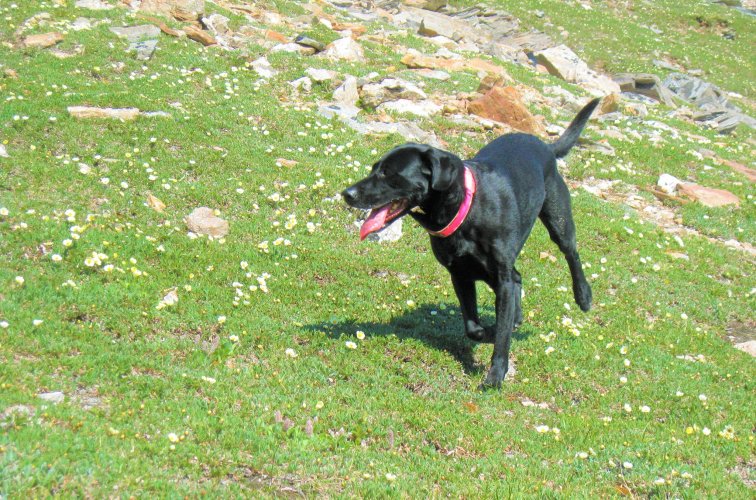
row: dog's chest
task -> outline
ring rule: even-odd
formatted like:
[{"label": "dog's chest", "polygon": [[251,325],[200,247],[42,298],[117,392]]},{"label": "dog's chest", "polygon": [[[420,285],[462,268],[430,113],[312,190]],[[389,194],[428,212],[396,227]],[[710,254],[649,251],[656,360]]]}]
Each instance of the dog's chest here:
[{"label": "dog's chest", "polygon": [[434,254],[441,265],[454,273],[463,273],[471,279],[480,280],[487,280],[491,275],[491,265],[488,250],[475,239],[463,234],[456,234],[446,238],[431,237],[431,244]]}]

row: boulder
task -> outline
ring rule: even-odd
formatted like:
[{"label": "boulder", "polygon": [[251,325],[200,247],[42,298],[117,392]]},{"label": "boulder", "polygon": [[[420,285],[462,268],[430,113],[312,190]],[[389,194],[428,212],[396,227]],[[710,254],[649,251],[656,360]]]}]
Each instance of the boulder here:
[{"label": "boulder", "polygon": [[218,238],[226,236],[229,231],[229,225],[227,221],[215,215],[214,211],[207,207],[198,207],[184,218],[189,230],[197,234],[202,234]]},{"label": "boulder", "polygon": [[579,58],[570,48],[564,45],[560,45],[535,53],[537,61],[547,69],[549,73],[571,83],[577,84],[593,95],[599,97],[613,93],[621,92],[620,86],[610,78],[591,70],[586,63]]},{"label": "boulder", "polygon": [[468,111],[478,116],[504,123],[520,131],[539,135],[543,135],[545,131],[541,123],[535,119],[523,102],[517,90],[513,87],[494,87],[481,98],[471,101],[468,106]]},{"label": "boulder", "polygon": [[131,26],[117,27],[111,27],[110,31],[114,33],[118,36],[125,39],[130,42],[136,42],[149,39],[154,39],[158,37],[161,31],[159,27],[151,24],[144,25]]},{"label": "boulder", "polygon": [[126,52],[136,52],[136,59],[143,61],[150,60],[156,49],[158,41],[153,39],[154,40],[143,40],[145,41],[132,42]]},{"label": "boulder", "polygon": [[449,71],[459,71],[470,70],[498,75],[502,76],[507,82],[512,82],[511,78],[503,68],[491,62],[477,58],[469,59],[452,59],[423,55],[416,51],[411,50],[401,58],[401,62],[409,68],[416,69],[433,69]]},{"label": "boulder", "polygon": [[621,73],[613,76],[613,80],[619,85],[622,92],[626,92],[643,95],[649,97],[670,107],[676,107],[674,100],[673,93],[663,85],[660,79],[656,75],[644,73]]},{"label": "boulder", "polygon": [[395,101],[388,101],[383,103],[376,108],[379,112],[390,111],[403,114],[411,114],[426,118],[441,112],[442,107],[429,100],[415,101],[404,99],[400,99]]},{"label": "boulder", "polygon": [[360,96],[358,91],[357,80],[354,76],[347,75],[343,83],[334,91],[333,96],[334,101],[338,104],[345,107],[356,106]]}]

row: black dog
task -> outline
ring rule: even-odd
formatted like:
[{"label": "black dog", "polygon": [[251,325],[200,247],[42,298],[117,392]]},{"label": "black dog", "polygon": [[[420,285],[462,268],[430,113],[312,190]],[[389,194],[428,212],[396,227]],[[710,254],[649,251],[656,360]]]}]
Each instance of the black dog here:
[{"label": "black dog", "polygon": [[[550,145],[531,135],[519,133],[503,135],[480,150],[472,160],[465,162],[448,152],[422,144],[409,143],[395,148],[375,163],[369,176],[343,191],[342,197],[352,208],[373,209],[361,229],[362,238],[385,227],[392,221],[408,213],[431,233],[431,246],[438,261],[449,270],[461,308],[466,335],[475,341],[494,343],[492,365],[485,380],[485,385],[499,387],[508,370],[511,332],[521,321],[521,277],[515,266],[515,261],[539,216],[553,239],[569,263],[575,301],[584,312],[590,310],[592,298],[591,289],[585,278],[576,246],[576,238],[568,188],[557,170],[556,159],[565,156],[574,145],[599,101],[595,99],[582,109],[561,137]],[[482,279],[496,294],[496,321],[494,327],[482,327],[478,315],[475,282]]]}]

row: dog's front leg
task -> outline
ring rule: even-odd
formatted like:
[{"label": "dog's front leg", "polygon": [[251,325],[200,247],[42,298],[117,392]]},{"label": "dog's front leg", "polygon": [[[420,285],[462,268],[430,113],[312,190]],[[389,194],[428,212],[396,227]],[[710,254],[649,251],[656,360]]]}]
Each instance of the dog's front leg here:
[{"label": "dog's front leg", "polygon": [[465,333],[467,337],[474,341],[479,342],[485,341],[486,335],[486,331],[480,324],[477,305],[477,297],[476,293],[475,282],[452,272],[451,273],[452,283],[459,302],[464,324]]},{"label": "dog's front leg", "polygon": [[511,338],[514,325],[516,305],[515,293],[517,288],[516,284],[512,279],[511,274],[507,273],[502,279],[496,288],[496,320],[494,348],[490,367],[483,386],[500,388],[509,367],[509,354]]}]

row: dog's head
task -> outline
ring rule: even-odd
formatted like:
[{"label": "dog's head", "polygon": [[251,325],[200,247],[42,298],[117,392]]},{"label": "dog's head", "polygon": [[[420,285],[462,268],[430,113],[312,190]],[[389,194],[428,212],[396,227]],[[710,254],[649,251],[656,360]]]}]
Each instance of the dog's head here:
[{"label": "dog's head", "polygon": [[360,233],[361,239],[372,233],[382,229],[414,208],[419,206],[435,193],[447,191],[460,177],[463,168],[462,161],[455,155],[427,145],[409,143],[393,149],[373,165],[372,171],[367,177],[344,190],[342,195],[347,204],[356,208],[371,209],[369,216],[362,226]]}]

